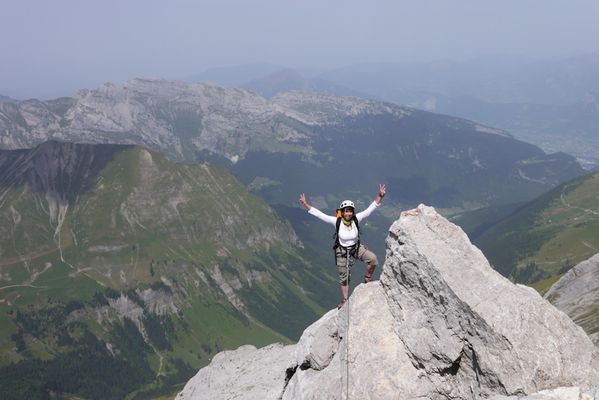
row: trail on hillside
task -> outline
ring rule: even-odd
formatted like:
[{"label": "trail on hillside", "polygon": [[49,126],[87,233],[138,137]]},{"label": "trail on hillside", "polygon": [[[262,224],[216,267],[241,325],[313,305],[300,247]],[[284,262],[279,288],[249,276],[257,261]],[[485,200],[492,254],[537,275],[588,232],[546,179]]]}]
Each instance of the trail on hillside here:
[{"label": "trail on hillside", "polygon": [[53,253],[57,251],[57,248],[50,248],[52,249],[27,254],[22,254],[22,256],[6,260],[0,262],[0,267],[6,266],[18,263],[24,262],[35,259],[39,257]]},{"label": "trail on hillside", "polygon": [[155,377],[157,379],[161,376],[166,376],[163,372],[164,357],[163,356],[149,340],[150,339],[146,339],[147,344],[151,347],[154,352],[159,358],[159,367]]},{"label": "trail on hillside", "polygon": [[599,215],[599,211],[584,208],[576,206],[573,205],[567,202],[564,196],[564,191],[569,187],[567,186],[562,189],[562,193],[560,195],[560,199],[562,204],[567,208],[580,210],[586,213],[590,213],[594,215]]},{"label": "trail on hillside", "polygon": [[49,287],[45,286],[37,286],[29,284],[15,284],[17,285],[12,285],[1,287],[0,286],[0,290],[17,287],[27,287],[39,289],[46,289]]},{"label": "trail on hillside", "polygon": [[[569,185],[565,185],[562,189],[560,196],[560,200],[563,206],[568,208],[572,210],[579,210],[586,214],[599,215],[599,211],[585,208],[573,205],[566,200],[565,196],[565,192],[569,187]],[[599,250],[586,240],[581,240],[581,244],[586,247],[594,251],[595,252],[599,252]],[[574,218],[574,220],[579,220],[580,216]]]}]

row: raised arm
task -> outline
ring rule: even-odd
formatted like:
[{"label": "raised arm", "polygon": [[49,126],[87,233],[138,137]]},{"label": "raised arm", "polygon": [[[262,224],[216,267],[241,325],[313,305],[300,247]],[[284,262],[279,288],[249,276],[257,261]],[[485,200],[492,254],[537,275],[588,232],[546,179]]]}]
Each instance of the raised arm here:
[{"label": "raised arm", "polygon": [[370,204],[368,208],[361,212],[356,214],[356,218],[360,221],[369,216],[380,204],[382,199],[385,195],[386,191],[385,185],[380,183],[379,188],[379,192],[372,203]]},{"label": "raised arm", "polygon": [[308,210],[309,214],[313,215],[314,216],[327,223],[334,224],[336,223],[336,217],[327,215],[323,213],[319,210],[314,207],[311,206],[307,201],[305,194],[301,193],[299,198],[299,202]]}]

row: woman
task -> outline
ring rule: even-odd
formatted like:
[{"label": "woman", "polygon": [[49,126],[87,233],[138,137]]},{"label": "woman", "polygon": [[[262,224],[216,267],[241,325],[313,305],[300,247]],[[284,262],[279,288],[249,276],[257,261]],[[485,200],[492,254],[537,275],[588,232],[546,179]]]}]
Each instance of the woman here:
[{"label": "woman", "polygon": [[299,202],[307,209],[309,213],[325,222],[335,225],[337,229],[334,249],[340,280],[342,295],[342,300],[338,307],[341,308],[348,298],[348,273],[346,263],[349,256],[356,258],[368,264],[366,276],[365,277],[366,284],[372,280],[372,275],[378,262],[376,255],[359,241],[359,224],[362,220],[370,215],[380,204],[382,199],[385,195],[385,184],[379,185],[379,193],[367,209],[359,213],[355,214],[354,202],[346,200],[341,203],[336,216],[329,216],[312,206],[307,202],[305,194],[302,193],[299,198]]}]

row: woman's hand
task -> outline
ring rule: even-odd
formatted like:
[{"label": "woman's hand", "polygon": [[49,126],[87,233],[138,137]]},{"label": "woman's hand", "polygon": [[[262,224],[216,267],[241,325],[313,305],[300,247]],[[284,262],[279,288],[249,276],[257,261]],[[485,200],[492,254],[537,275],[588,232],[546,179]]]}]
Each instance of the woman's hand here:
[{"label": "woman's hand", "polygon": [[306,197],[304,193],[302,193],[301,195],[300,193],[299,200],[300,204],[301,204],[308,210],[310,210],[311,206],[308,203],[306,199]]},{"label": "woman's hand", "polygon": [[384,184],[379,184],[379,193],[375,199],[376,204],[380,204],[381,201],[384,196],[385,196],[386,192],[386,188]]}]

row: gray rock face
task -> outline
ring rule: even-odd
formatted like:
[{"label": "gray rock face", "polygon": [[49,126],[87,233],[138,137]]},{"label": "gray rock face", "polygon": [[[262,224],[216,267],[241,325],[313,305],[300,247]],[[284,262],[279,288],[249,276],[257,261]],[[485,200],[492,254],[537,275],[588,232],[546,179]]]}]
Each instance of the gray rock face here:
[{"label": "gray rock face", "polygon": [[[417,388],[421,383],[423,375],[411,363],[407,355],[405,347],[395,332],[395,322],[388,306],[386,296],[379,281],[356,287],[348,304],[340,311],[332,311],[338,320],[337,335],[340,339],[328,366],[321,370],[301,365],[290,380],[283,396],[283,400],[292,400],[345,399],[348,390],[350,399],[372,399],[415,398],[419,395]],[[310,339],[310,335],[303,335],[296,346],[296,350],[305,348],[305,341]],[[350,325],[347,332],[348,309]],[[321,339],[327,333],[321,331]]]},{"label": "gray rock face", "polygon": [[[228,390],[227,397],[211,397],[215,399],[344,399],[348,393],[350,399],[535,399],[539,400],[593,398],[599,378],[597,349],[579,326],[529,288],[513,284],[492,269],[480,251],[473,246],[461,229],[449,222],[429,207],[421,206],[404,214],[391,226],[387,242],[387,258],[380,281],[358,286],[341,311],[332,310],[306,330],[287,358],[280,361],[287,371],[287,379],[278,380],[272,397],[252,397],[238,382],[233,369],[218,378]],[[202,399],[188,394],[204,392],[199,380],[191,380],[178,399]],[[281,376],[282,369],[273,365],[268,376]],[[255,358],[261,348],[248,357]]]},{"label": "gray rock face", "polygon": [[[48,139],[95,143],[139,144],[166,152],[174,157],[183,159],[195,151],[210,151],[236,162],[251,149],[261,149],[268,142],[289,146],[309,144],[312,139],[306,131],[311,127],[334,123],[344,118],[365,115],[389,114],[399,118],[412,112],[409,108],[355,98],[309,93],[287,93],[269,101],[250,91],[223,87],[206,83],[189,83],[152,79],[132,79],[122,87],[107,83],[95,90],[80,90],[73,99],[59,99],[46,102],[31,100],[15,103],[0,103],[0,148],[13,148],[31,147]],[[463,122],[475,127],[471,122]],[[296,127],[305,124],[302,129]]]},{"label": "gray rock face", "polygon": [[599,254],[596,255],[570,269],[567,273],[548,290],[544,297],[554,305],[564,312],[585,330],[590,336],[596,345],[599,341]]},{"label": "gray rock face", "polygon": [[599,386],[595,386],[589,390],[584,390],[577,387],[562,387],[554,389],[544,390],[528,396],[492,396],[490,400],[593,400],[599,398]]},{"label": "gray rock face", "polygon": [[204,368],[188,382],[183,391],[178,394],[176,399],[203,399],[207,400],[224,399],[279,399],[283,392],[286,382],[286,372],[291,363],[294,346],[285,346],[278,344],[273,344],[260,349],[249,345],[243,346],[234,351],[225,351],[217,354],[213,359],[210,365]]},{"label": "gray rock face", "polygon": [[463,231],[443,218],[430,207],[421,206],[417,209],[403,213],[402,217],[392,225],[387,241],[387,260],[381,280],[386,292],[391,312],[395,318],[398,336],[405,345],[412,364],[427,375],[428,388],[422,395],[432,398],[456,397],[460,398],[485,397],[493,394],[522,395],[562,386],[576,386],[599,381],[597,350],[581,328],[539,296],[533,289],[520,285],[514,285],[491,268],[481,252],[472,245]]},{"label": "gray rock face", "polygon": [[294,352],[295,362],[301,369],[305,369],[309,368],[320,371],[328,366],[337,351],[340,339],[338,330],[339,322],[339,316],[337,310],[332,310],[306,329],[296,347]]}]

